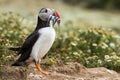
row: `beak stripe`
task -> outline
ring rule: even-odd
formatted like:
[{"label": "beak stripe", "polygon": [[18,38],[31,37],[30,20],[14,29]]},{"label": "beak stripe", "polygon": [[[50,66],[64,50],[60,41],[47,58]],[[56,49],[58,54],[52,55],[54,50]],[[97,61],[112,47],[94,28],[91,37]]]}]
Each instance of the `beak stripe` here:
[{"label": "beak stripe", "polygon": [[60,18],[60,16],[58,12],[54,9],[53,10],[54,12],[57,17]]}]

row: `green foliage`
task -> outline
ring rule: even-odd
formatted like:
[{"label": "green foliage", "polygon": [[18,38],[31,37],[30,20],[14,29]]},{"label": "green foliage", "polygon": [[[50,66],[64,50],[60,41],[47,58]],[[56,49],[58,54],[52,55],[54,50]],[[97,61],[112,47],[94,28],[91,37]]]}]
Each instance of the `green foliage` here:
[{"label": "green foliage", "polygon": [[[117,70],[115,71],[120,70],[120,57],[119,59],[120,51],[120,36],[111,30],[107,30],[102,28],[89,28],[81,29],[79,26],[77,27],[72,28],[72,26],[74,26],[71,21],[67,22],[65,24],[66,27],[62,30],[58,34],[54,44],[49,52],[46,56],[46,57],[48,60],[48,62],[42,63],[48,66],[57,63],[57,61],[59,61],[64,63],[69,62],[78,62],[82,64],[87,67],[97,67],[101,66],[106,67],[110,69]],[[0,17],[0,67],[5,64],[9,63],[9,62],[14,60],[15,54],[7,49],[10,46],[18,46],[22,44],[26,36],[30,33],[31,33],[30,25],[32,26],[33,25],[29,22],[31,21],[26,20],[22,17],[20,15],[16,14],[9,12],[11,13],[4,13],[0,15],[1,19]],[[69,26],[69,30],[68,28]]]},{"label": "green foliage", "polygon": [[116,70],[120,69],[120,57],[119,59],[120,51],[120,36],[115,33],[116,32],[110,31],[105,30],[107,29],[97,28],[92,28],[85,30],[79,30],[79,28],[77,29],[73,29],[65,32],[58,37],[57,38],[55,43],[51,50],[51,54],[48,54],[49,57],[53,57],[57,60],[61,60],[66,63],[66,62],[70,62],[70,61],[74,62],[78,62],[82,64],[87,67],[99,67],[101,66],[106,67],[110,69]]},{"label": "green foliage", "polygon": [[119,3],[120,5],[120,0],[63,0],[63,2],[64,2],[71,5],[83,5],[84,7],[91,8],[103,9],[114,10],[120,10],[120,6]]},{"label": "green foliage", "polygon": [[76,5],[77,3],[77,5],[83,0],[63,0],[63,2],[64,2],[71,5]]},{"label": "green foliage", "polygon": [[9,60],[13,60],[14,55],[13,53],[11,54],[10,55],[10,51],[8,51],[8,47],[11,46],[18,46],[22,44],[26,36],[27,34],[28,36],[29,31],[30,31],[26,24],[24,23],[28,23],[24,18],[17,14],[15,14],[11,12],[7,13],[2,13],[0,16],[0,64],[1,64],[5,63],[4,64],[11,61]]}]

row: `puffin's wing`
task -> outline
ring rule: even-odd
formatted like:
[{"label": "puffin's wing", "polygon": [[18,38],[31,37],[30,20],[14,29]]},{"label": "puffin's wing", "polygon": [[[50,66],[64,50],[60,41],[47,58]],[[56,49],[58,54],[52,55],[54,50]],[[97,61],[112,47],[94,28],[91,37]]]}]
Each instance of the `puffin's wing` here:
[{"label": "puffin's wing", "polygon": [[[32,50],[32,48],[34,44],[37,40],[40,35],[38,32],[36,32],[32,33],[28,38],[27,37],[21,48],[20,52],[17,54],[21,54],[21,56],[19,58],[15,63],[16,64],[16,62],[21,62],[27,60],[29,57]],[[13,63],[13,65],[14,65],[14,64]]]},{"label": "puffin's wing", "polygon": [[20,51],[19,54],[24,54],[24,52],[26,52],[28,50],[32,49],[32,48],[34,44],[37,40],[40,35],[38,32],[34,32],[28,36],[25,40],[25,41],[22,46]]},{"label": "puffin's wing", "polygon": [[21,54],[17,61],[14,61],[16,62],[11,65],[13,66],[20,66],[20,62],[22,62],[28,59],[32,50],[32,48],[34,44],[37,40],[40,35],[38,32],[34,32],[26,38],[25,41],[22,46],[18,54]]},{"label": "puffin's wing", "polygon": [[[34,45],[34,41],[35,43],[39,35],[37,32],[34,32],[30,34],[25,40],[25,41],[22,46],[14,47],[8,47],[8,49],[14,51],[18,51],[18,54],[21,54],[21,51],[30,47],[29,45]],[[34,39],[34,40],[33,41],[33,39]]]}]

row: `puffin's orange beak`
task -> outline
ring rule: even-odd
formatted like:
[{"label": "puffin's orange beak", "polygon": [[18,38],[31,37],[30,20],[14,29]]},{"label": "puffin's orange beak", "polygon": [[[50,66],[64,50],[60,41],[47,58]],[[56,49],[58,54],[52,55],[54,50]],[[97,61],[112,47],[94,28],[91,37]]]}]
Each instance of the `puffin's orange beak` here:
[{"label": "puffin's orange beak", "polygon": [[56,17],[60,18],[60,16],[58,12],[54,9],[53,10],[53,11]]},{"label": "puffin's orange beak", "polygon": [[60,24],[60,16],[58,12],[54,9],[52,9],[53,11],[53,15],[49,18],[49,22],[51,19],[53,22],[53,27],[57,21],[58,27]]}]

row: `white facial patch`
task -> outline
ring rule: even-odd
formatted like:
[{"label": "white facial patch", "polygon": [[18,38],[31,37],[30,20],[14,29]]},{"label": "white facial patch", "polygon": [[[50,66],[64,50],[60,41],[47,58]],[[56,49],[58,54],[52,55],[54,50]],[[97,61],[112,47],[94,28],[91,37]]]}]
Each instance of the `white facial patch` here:
[{"label": "white facial patch", "polygon": [[41,20],[46,21],[48,20],[49,16],[53,14],[53,11],[49,8],[44,8],[40,11],[39,15],[38,15]]}]

